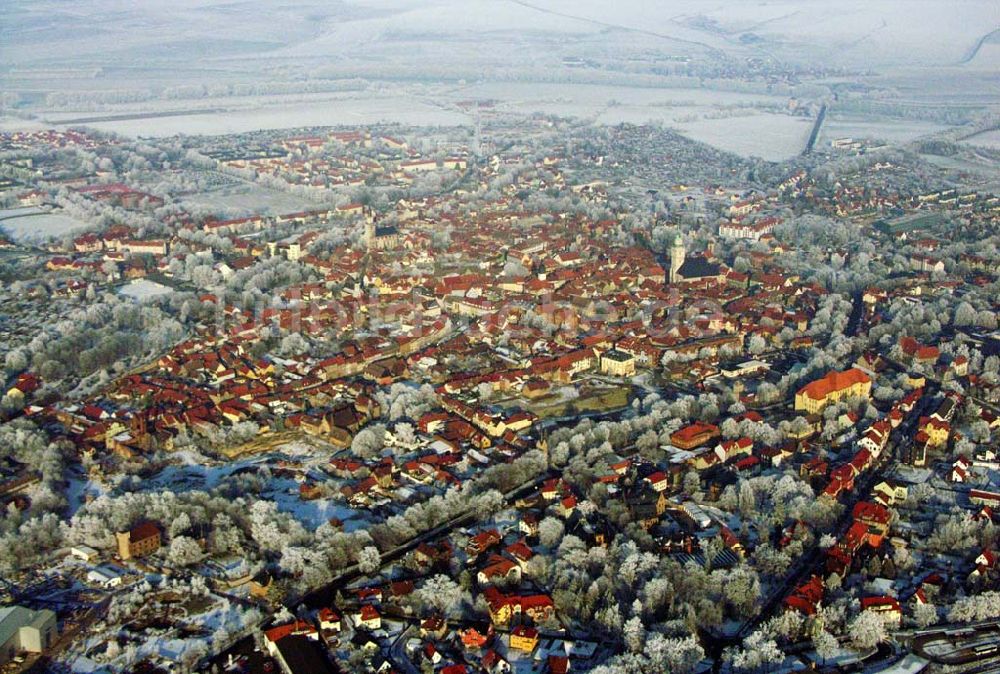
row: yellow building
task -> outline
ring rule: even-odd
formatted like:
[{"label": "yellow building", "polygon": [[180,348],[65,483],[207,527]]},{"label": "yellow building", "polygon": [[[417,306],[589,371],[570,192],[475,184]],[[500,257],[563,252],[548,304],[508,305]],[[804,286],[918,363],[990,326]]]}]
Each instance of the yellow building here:
[{"label": "yellow building", "polygon": [[852,368],[842,372],[834,371],[822,378],[809,383],[797,392],[795,398],[795,409],[812,414],[819,413],[827,406],[845,399],[855,397],[869,397],[872,384],[871,378],[861,370],[856,368]]},{"label": "yellow building", "polygon": [[601,355],[600,366],[601,372],[610,375],[620,377],[630,377],[635,375],[636,369],[636,361],[634,356],[616,349],[612,349]]},{"label": "yellow building", "polygon": [[524,626],[520,626],[511,631],[510,638],[510,648],[520,650],[526,653],[532,653],[537,646],[539,638],[539,634],[537,630],[533,628]]},{"label": "yellow building", "polygon": [[926,444],[931,447],[940,447],[947,444],[951,429],[950,423],[934,418],[929,418],[921,425],[920,429],[927,437]]},{"label": "yellow building", "polygon": [[908,490],[905,485],[894,481],[884,480],[875,485],[872,492],[876,495],[881,495],[886,504],[891,506],[905,501],[908,496]]}]

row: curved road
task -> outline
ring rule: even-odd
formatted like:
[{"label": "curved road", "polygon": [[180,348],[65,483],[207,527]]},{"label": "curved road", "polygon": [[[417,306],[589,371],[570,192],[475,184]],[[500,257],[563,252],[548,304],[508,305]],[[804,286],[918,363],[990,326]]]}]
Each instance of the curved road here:
[{"label": "curved road", "polygon": [[957,65],[963,65],[972,61],[978,54],[978,53],[984,44],[993,37],[1000,37],[1000,28],[997,28],[979,38],[979,39],[969,52],[963,59],[959,61]]}]

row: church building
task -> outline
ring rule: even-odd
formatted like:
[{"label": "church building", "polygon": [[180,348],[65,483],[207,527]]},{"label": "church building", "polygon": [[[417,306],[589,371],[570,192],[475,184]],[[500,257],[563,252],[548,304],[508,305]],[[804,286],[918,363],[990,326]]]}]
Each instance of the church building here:
[{"label": "church building", "polygon": [[681,236],[678,233],[670,249],[670,266],[668,278],[670,284],[697,283],[704,281],[721,281],[723,274],[720,264],[712,261],[702,255],[696,255],[688,256]]}]

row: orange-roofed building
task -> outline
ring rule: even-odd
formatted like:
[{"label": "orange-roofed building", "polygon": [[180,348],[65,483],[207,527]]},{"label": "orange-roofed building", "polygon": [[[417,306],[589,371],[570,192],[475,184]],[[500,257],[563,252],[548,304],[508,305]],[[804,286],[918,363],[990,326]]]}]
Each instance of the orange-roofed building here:
[{"label": "orange-roofed building", "polygon": [[680,449],[689,450],[706,444],[715,438],[721,435],[720,429],[715,425],[698,421],[684,427],[675,432],[671,436],[671,443],[676,447]]},{"label": "orange-roofed building", "polygon": [[847,398],[856,397],[869,397],[872,384],[871,378],[861,370],[854,367],[843,372],[833,371],[822,378],[809,383],[797,392],[795,398],[795,409],[814,414],[820,412],[828,405]]}]

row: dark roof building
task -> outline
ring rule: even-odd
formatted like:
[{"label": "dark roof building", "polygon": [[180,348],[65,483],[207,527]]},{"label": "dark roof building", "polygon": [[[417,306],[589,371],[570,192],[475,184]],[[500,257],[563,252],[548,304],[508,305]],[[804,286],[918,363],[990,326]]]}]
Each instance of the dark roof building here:
[{"label": "dark roof building", "polygon": [[339,670],[329,661],[318,642],[303,635],[293,634],[282,638],[276,642],[277,658],[285,674],[339,674]]}]

